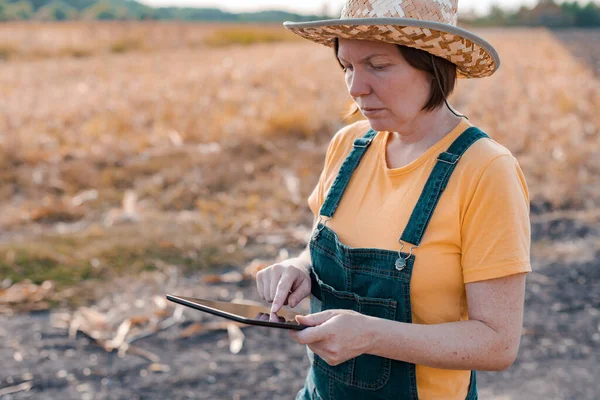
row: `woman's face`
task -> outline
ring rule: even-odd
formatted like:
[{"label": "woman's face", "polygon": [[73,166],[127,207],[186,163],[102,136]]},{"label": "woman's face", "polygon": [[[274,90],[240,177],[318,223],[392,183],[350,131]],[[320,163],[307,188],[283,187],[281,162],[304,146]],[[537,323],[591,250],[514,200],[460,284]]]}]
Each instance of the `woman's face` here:
[{"label": "woman's face", "polygon": [[339,44],[338,58],[345,70],[345,78],[349,93],[359,107],[364,116],[368,119],[372,128],[378,131],[396,131],[395,127],[399,128],[410,123],[423,112],[422,109],[429,99],[430,95],[431,79],[427,73],[413,68],[403,57],[396,45],[380,42],[340,39]]}]

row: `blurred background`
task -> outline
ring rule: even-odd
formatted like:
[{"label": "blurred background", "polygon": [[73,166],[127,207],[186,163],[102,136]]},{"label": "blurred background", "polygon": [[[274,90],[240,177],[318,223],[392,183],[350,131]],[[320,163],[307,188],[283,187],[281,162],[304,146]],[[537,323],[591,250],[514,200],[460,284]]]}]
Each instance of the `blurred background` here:
[{"label": "blurred background", "polygon": [[[313,217],[305,201],[318,179],[329,140],[347,122],[341,119],[350,102],[342,74],[330,49],[297,39],[283,29],[280,22],[339,17],[343,1],[229,1],[224,4],[195,0],[0,0],[0,399],[291,399],[301,387],[308,367],[305,348],[292,342],[285,331],[236,325],[167,303],[165,294],[243,301],[258,301],[253,279],[257,270],[298,254],[308,241]],[[514,153],[524,170],[531,191],[533,272],[528,277],[525,319],[520,357],[509,371],[478,375],[482,399],[598,399],[600,328],[600,7],[598,2],[506,1],[460,0],[460,26],[474,30],[498,48],[503,65],[492,78],[460,81],[450,103],[460,112]]]}]

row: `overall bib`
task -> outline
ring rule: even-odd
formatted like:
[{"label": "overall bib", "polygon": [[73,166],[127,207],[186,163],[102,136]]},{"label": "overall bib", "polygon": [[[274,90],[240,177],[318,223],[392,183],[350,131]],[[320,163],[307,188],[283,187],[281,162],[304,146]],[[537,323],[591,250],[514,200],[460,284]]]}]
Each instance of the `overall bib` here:
[{"label": "overall bib", "polygon": [[[325,225],[332,219],[353,174],[377,132],[372,129],[362,137],[355,140],[353,149],[345,160],[320,210],[321,217],[328,217],[324,223],[321,219],[311,238],[310,249],[312,262],[310,307],[312,313],[333,309],[348,309],[367,315],[407,323],[412,323],[410,292],[410,282],[416,259],[413,250],[418,248],[438,202],[460,158],[469,147],[478,140],[489,136],[477,128],[471,127],[462,133],[447,150],[439,155],[435,166],[412,213],[408,224],[399,240],[401,247],[400,251],[372,248],[352,248],[343,244],[335,232]],[[362,355],[336,366],[331,366],[309,350],[311,365],[304,388],[297,395],[296,400],[408,399],[417,400],[416,365],[372,355]],[[467,400],[477,400],[476,377],[473,370]],[[407,245],[407,252],[402,251]]]}]

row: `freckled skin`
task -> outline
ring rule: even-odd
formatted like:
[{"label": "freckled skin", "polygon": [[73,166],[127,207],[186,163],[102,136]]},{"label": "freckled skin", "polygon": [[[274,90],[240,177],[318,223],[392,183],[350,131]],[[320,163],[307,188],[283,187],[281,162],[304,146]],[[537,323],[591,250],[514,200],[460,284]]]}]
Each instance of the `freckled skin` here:
[{"label": "freckled skin", "polygon": [[307,344],[312,350],[331,365],[337,365],[361,354],[369,354],[442,369],[499,371],[506,370],[514,362],[519,348],[522,324],[525,283],[525,273],[502,278],[467,284],[466,288],[470,320],[432,325],[411,324],[371,317],[348,310],[329,310],[305,316],[298,316],[297,321],[301,324],[314,327],[297,332],[290,331],[290,335],[300,344]]}]

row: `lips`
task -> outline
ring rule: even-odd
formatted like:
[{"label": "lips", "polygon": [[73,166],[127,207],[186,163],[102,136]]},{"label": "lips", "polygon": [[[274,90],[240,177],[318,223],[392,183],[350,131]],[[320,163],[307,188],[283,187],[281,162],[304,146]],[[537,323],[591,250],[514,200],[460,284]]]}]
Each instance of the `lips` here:
[{"label": "lips", "polygon": [[363,114],[364,115],[368,117],[368,116],[372,116],[384,110],[384,109],[366,108],[362,108],[361,110]]}]

